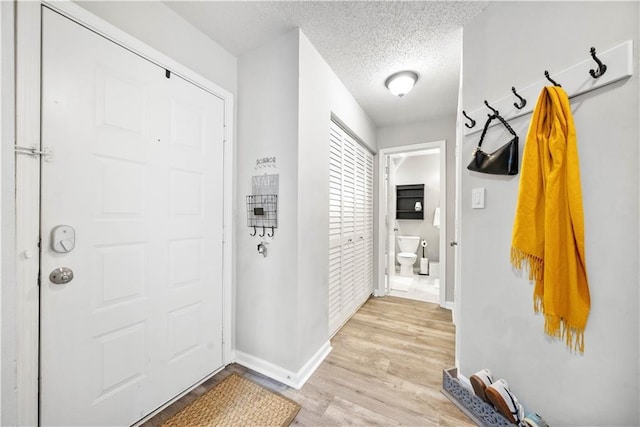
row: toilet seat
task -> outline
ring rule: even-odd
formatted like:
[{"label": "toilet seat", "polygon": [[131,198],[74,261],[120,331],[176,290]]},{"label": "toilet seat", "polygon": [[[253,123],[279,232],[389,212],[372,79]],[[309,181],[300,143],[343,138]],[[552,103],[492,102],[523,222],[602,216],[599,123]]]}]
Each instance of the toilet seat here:
[{"label": "toilet seat", "polygon": [[400,258],[413,259],[414,262],[417,258],[417,254],[413,253],[406,252],[402,252],[396,255]]}]

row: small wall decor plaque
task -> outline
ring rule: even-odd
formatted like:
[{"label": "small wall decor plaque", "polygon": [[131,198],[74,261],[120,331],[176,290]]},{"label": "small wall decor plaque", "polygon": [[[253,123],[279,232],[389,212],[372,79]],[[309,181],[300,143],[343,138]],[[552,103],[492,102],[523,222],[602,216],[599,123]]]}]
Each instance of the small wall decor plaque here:
[{"label": "small wall decor plaque", "polygon": [[265,168],[269,168],[270,167],[275,168],[276,166],[276,157],[274,156],[266,156],[268,157],[264,157],[256,159],[256,162],[255,169]]},{"label": "small wall decor plaque", "polygon": [[252,176],[252,195],[263,194],[279,194],[279,174],[266,174],[262,175]]}]

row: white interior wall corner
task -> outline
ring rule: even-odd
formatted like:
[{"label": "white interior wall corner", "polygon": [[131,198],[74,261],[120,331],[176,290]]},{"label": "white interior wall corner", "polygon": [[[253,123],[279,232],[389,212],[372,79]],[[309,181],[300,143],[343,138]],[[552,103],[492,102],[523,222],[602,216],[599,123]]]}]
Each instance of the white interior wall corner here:
[{"label": "white interior wall corner", "polygon": [[329,182],[328,147],[330,118],[335,115],[361,140],[370,151],[376,151],[375,126],[371,120],[301,30],[300,33],[299,127],[298,226],[298,280],[299,286],[298,305],[301,363],[305,363],[328,339],[328,278]]},{"label": "white interior wall corner", "polygon": [[[300,364],[298,355],[299,341],[297,330],[297,272],[299,267],[294,260],[297,249],[298,138],[298,37],[296,31],[292,31],[247,52],[238,59],[238,81],[241,89],[238,94],[237,183],[238,198],[236,207],[238,214],[236,244],[236,347],[239,354],[245,354],[288,371],[296,371]],[[251,177],[265,173],[279,174],[278,225],[273,238],[250,237],[246,221],[245,195],[251,194]],[[276,167],[271,169],[255,169],[256,159],[266,156],[276,156]],[[261,240],[268,241],[268,256],[263,258],[256,249]]]},{"label": "white interior wall corner", "polygon": [[[535,316],[532,307],[532,286],[526,278],[514,273],[509,262],[511,231],[520,176],[491,179],[462,170],[462,216],[464,226],[460,249],[463,253],[461,313],[462,322],[458,329],[461,346],[458,354],[461,372],[467,376],[482,368],[489,368],[496,375],[507,379],[513,391],[529,410],[538,412],[552,425],[639,425],[640,417],[637,408],[640,392],[638,359],[640,352],[638,311],[640,300],[638,293],[639,221],[638,130],[638,67],[630,79],[572,100],[571,104],[577,131],[585,218],[585,241],[592,307],[586,331],[584,355],[570,353],[563,342],[544,337],[542,316]],[[525,86],[539,80],[544,70],[561,70],[587,58],[590,46],[605,50],[631,38],[638,42],[638,2],[591,3],[495,2],[464,28],[464,107],[482,104],[482,100],[499,98],[513,86]],[[486,187],[487,208],[472,210],[467,202],[472,188]],[[489,131],[485,143],[488,149],[502,145],[508,135],[499,129]],[[521,137],[523,148],[531,114],[509,123]],[[478,135],[469,135],[462,145],[461,159],[469,158],[477,145]],[[616,22],[616,26],[595,35],[591,29],[603,21]],[[614,385],[622,393],[594,394],[593,390]],[[615,151],[608,150],[610,140],[615,142]]]}]

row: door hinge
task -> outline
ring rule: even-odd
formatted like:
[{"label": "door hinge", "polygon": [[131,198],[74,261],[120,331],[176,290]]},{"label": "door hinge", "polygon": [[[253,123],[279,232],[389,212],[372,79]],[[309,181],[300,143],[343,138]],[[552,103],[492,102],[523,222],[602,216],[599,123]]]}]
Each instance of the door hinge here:
[{"label": "door hinge", "polygon": [[35,156],[42,156],[43,161],[50,162],[53,157],[53,152],[50,148],[46,147],[42,150],[39,150],[37,146],[33,145],[26,147],[27,146],[14,145],[14,149],[17,154],[25,154]]}]

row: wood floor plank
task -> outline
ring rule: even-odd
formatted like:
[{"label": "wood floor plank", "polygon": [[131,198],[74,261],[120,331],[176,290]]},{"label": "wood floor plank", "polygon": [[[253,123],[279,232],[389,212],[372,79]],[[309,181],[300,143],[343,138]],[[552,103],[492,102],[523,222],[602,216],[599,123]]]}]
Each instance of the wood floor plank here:
[{"label": "wood floor plank", "polygon": [[394,297],[369,299],[332,339],[332,351],[303,387],[297,391],[276,381],[236,364],[231,365],[189,394],[184,400],[171,406],[144,425],[148,427],[155,427],[180,409],[233,372],[248,378],[299,403],[302,407],[292,425],[303,427],[334,426],[473,426],[472,422],[440,392],[443,369],[454,366],[455,342],[455,327],[452,323],[451,312],[434,304]]}]

